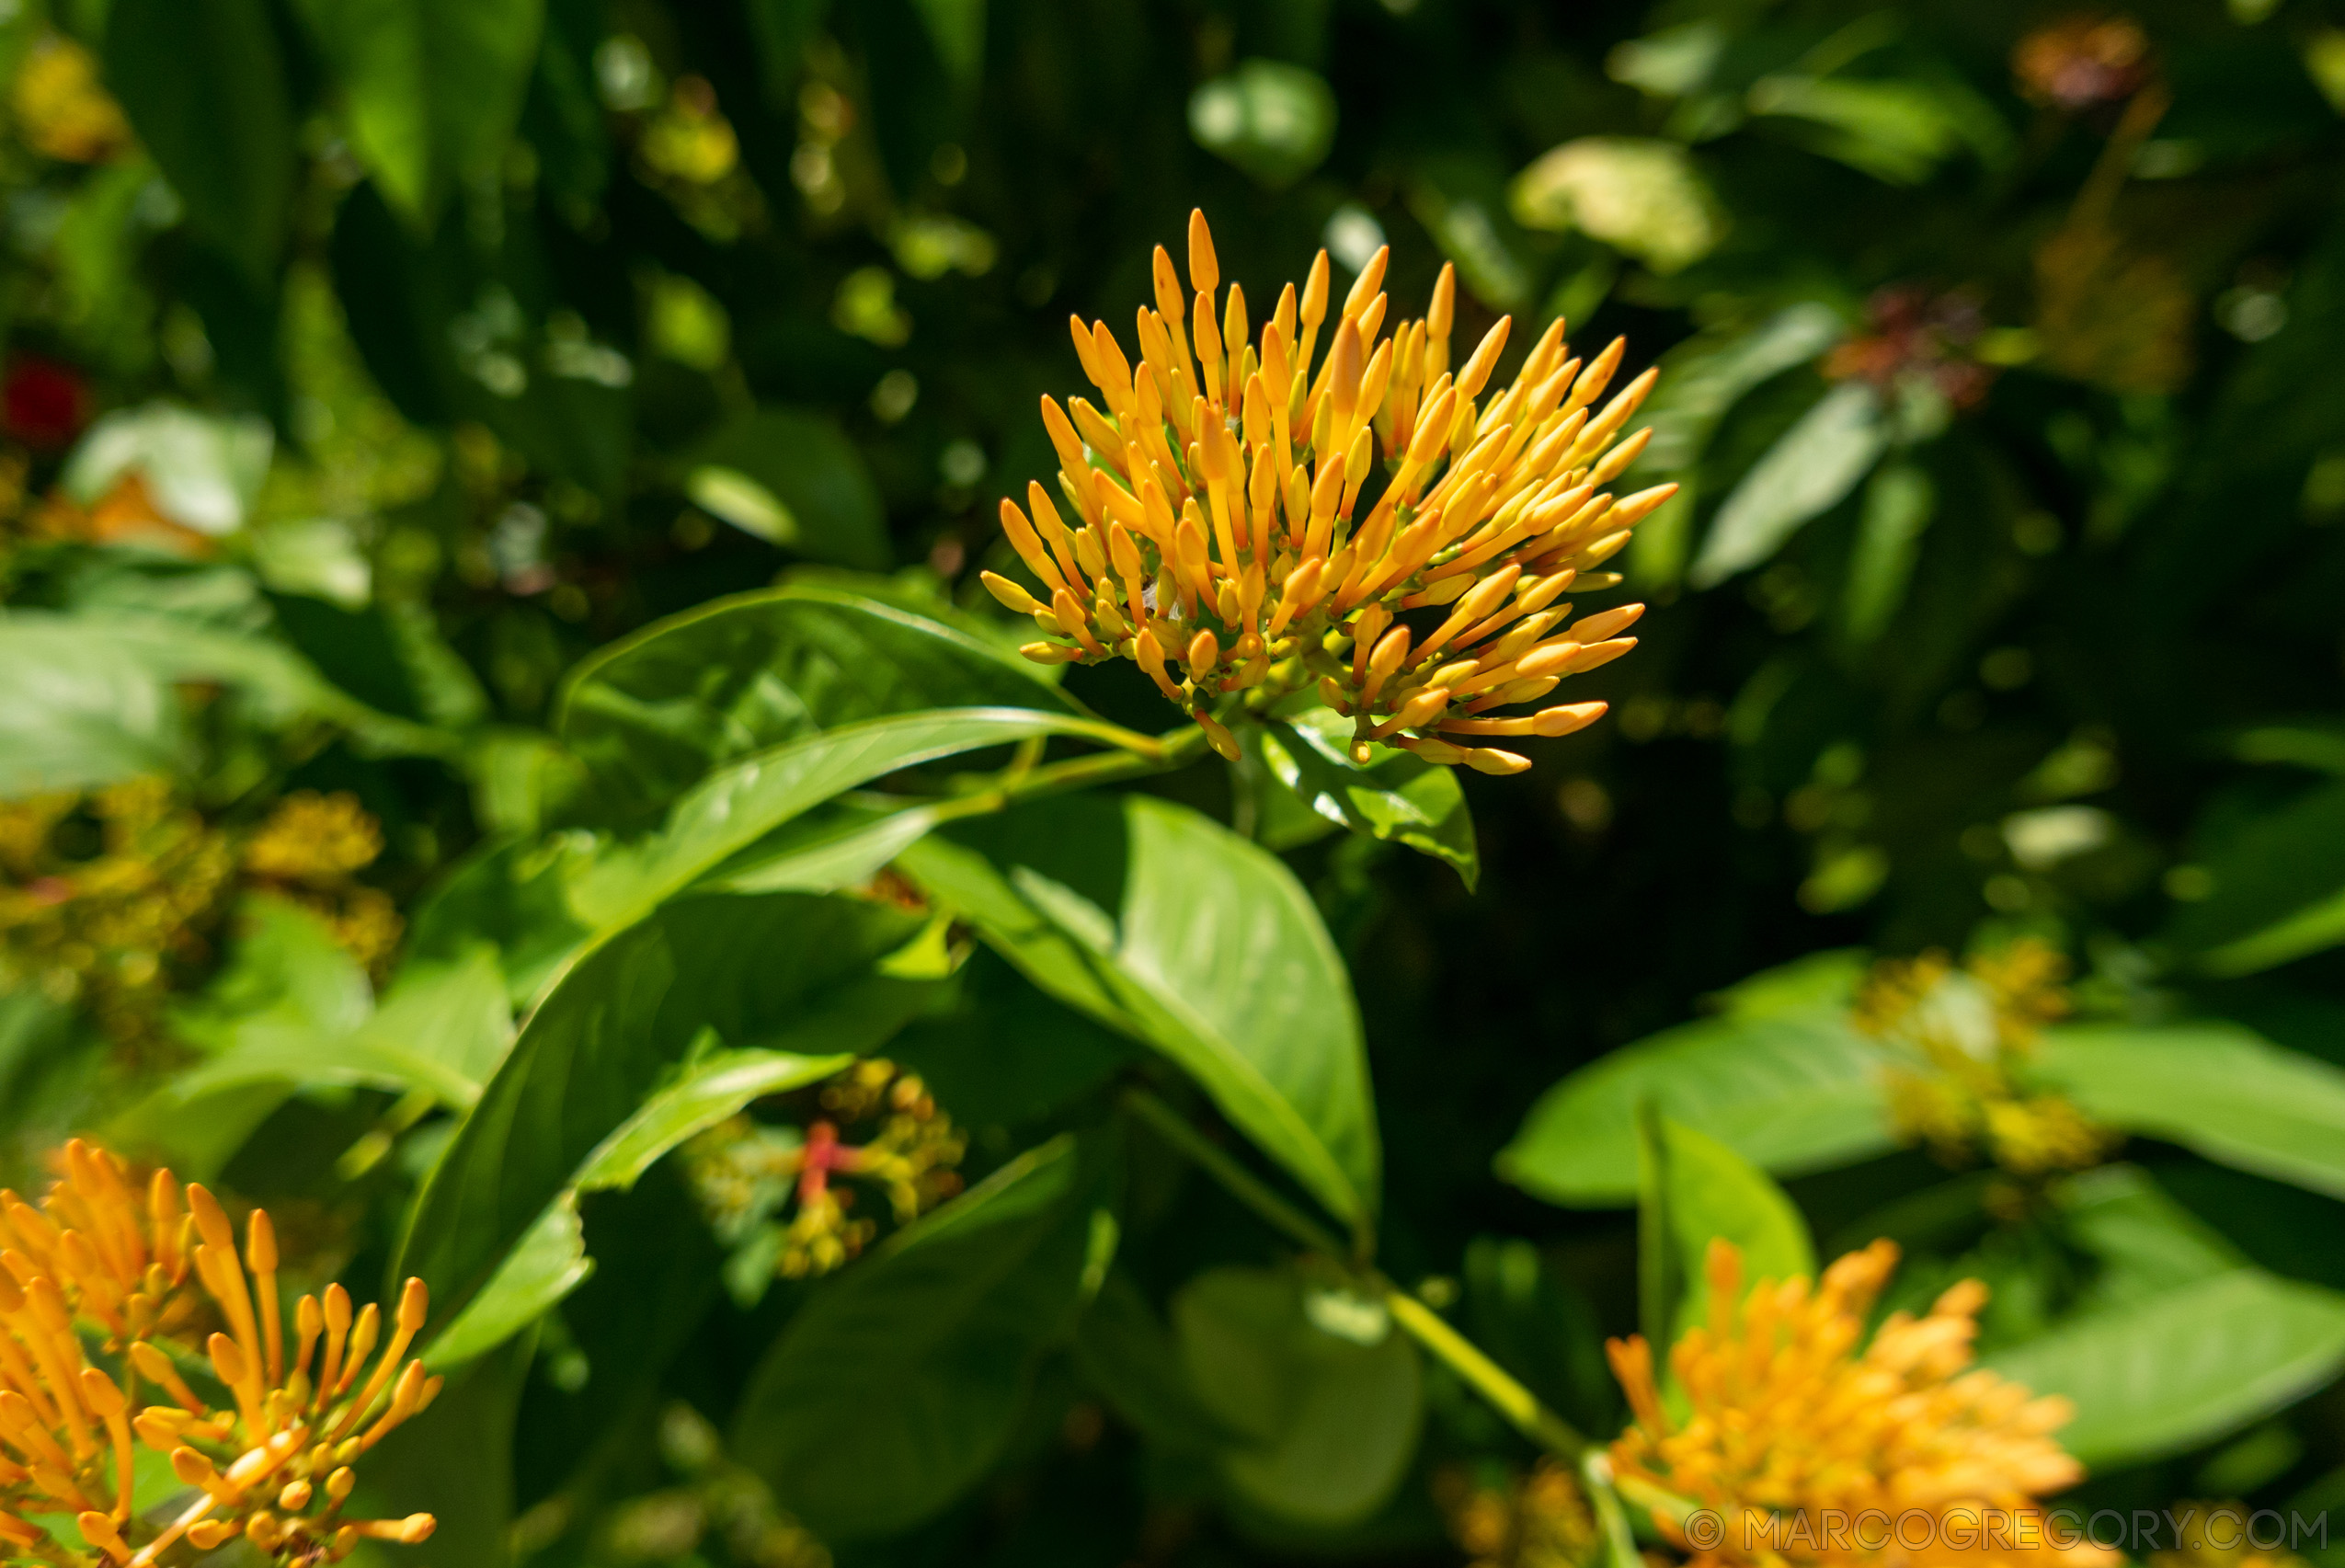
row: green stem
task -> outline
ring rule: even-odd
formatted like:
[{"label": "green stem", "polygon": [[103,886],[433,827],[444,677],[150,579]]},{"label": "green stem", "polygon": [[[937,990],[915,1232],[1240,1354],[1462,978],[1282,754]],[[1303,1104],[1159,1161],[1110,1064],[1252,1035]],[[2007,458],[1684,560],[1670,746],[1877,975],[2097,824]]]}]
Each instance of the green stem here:
[{"label": "green stem", "polygon": [[[1576,1463],[1596,1450],[1590,1441],[1539,1401],[1536,1395],[1419,1299],[1371,1270],[1368,1276],[1394,1321],[1426,1350],[1442,1361],[1530,1440],[1565,1460]],[[1198,1163],[1217,1182],[1265,1221],[1309,1249],[1339,1259],[1345,1254],[1337,1237],[1281,1196],[1152,1093],[1135,1087],[1123,1095],[1127,1107]]]},{"label": "green stem", "polygon": [[1340,1259],[1346,1254],[1343,1243],[1331,1232],[1268,1186],[1225,1150],[1208,1139],[1173,1108],[1148,1090],[1134,1087],[1123,1095],[1125,1106],[1206,1170],[1214,1180],[1275,1228],[1281,1230],[1307,1249]]},{"label": "green stem", "polygon": [[1530,1440],[1567,1461],[1577,1462],[1593,1449],[1591,1443],[1561,1417],[1546,1408],[1532,1392],[1416,1297],[1387,1284],[1384,1299],[1388,1310],[1402,1328],[1445,1364]]}]

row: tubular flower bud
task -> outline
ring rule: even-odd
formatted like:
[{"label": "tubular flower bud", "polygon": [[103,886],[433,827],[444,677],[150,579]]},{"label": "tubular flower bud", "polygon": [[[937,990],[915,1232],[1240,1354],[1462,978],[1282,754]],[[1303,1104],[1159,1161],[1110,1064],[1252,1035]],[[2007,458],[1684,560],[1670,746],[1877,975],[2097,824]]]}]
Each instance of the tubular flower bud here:
[{"label": "tubular flower bud", "polygon": [[[292,1315],[298,1353],[288,1368],[276,1231],[263,1210],[247,1217],[242,1247],[221,1203],[201,1186],[181,1187],[166,1170],[135,1184],[120,1159],[76,1139],[56,1158],[63,1173],[37,1207],[0,1191],[0,1246],[12,1268],[0,1298],[0,1561],[26,1558],[98,1568],[148,1568],[180,1541],[208,1551],[242,1534],[264,1556],[284,1564],[316,1562],[346,1531],[382,1540],[419,1541],[431,1530],[429,1515],[400,1521],[349,1520],[341,1511],[349,1488],[318,1484],[331,1463],[348,1464],[431,1402],[440,1383],[406,1353],[423,1326],[429,1302],[421,1281],[408,1280],[379,1360],[368,1367],[373,1334],[351,1335],[348,1296],[301,1297]],[[138,1495],[134,1441],[164,1454],[173,1476],[196,1494],[175,1516],[154,1513],[155,1498]],[[41,1516],[74,1514],[86,1550],[79,1552],[46,1534]],[[191,1319],[199,1305],[196,1286],[226,1327],[197,1346]],[[104,1332],[115,1369],[93,1366],[76,1321]],[[313,1382],[309,1360],[320,1333],[332,1329],[327,1369]],[[191,1368],[226,1402],[215,1407],[189,1383]],[[361,1326],[381,1317],[370,1305]]]},{"label": "tubular flower bud", "polygon": [[[1104,323],[1076,330],[1077,350],[1099,398],[1043,402],[1063,490],[1096,497],[1119,589],[1084,592],[1052,532],[1004,503],[1003,526],[1035,583],[985,578],[995,597],[1046,633],[1021,651],[1042,664],[1129,658],[1224,748],[1231,701],[1257,714],[1295,692],[1310,692],[1353,723],[1355,754],[1379,740],[1438,761],[1504,774],[1529,765],[1516,754],[1460,743],[1459,736],[1567,734],[1555,721],[1434,733],[1447,708],[1421,701],[1437,670],[1467,661],[1488,679],[1452,694],[1475,713],[1520,700],[1497,674],[1527,648],[1493,644],[1576,581],[1582,592],[1619,581],[1596,568],[1674,488],[1666,486],[1618,501],[1605,487],[1633,465],[1646,438],[1624,428],[1653,381],[1649,372],[1599,410],[1591,407],[1624,358],[1618,341],[1582,368],[1555,324],[1532,349],[1512,383],[1494,384],[1511,324],[1502,319],[1457,361],[1454,273],[1443,269],[1425,316],[1386,324],[1383,253],[1364,269],[1339,311],[1332,311],[1325,254],[1254,330],[1235,283],[1226,283],[1202,212],[1189,222],[1185,290],[1170,253],[1159,247],[1151,272],[1155,311],[1141,310],[1135,363]],[[1523,682],[1579,673],[1631,646],[1608,635],[1636,619],[1639,605],[1599,612],[1574,647],[1591,655],[1567,669],[1554,653],[1535,653]],[[1336,646],[1390,647],[1398,661],[1344,658]]]},{"label": "tubular flower bud", "polygon": [[[2015,1568],[2115,1568],[2120,1553],[2053,1527],[2037,1500],[2081,1480],[2083,1468],[2049,1435],[2073,1415],[2072,1405],[1970,1366],[1985,1286],[1966,1279],[1940,1294],[1926,1316],[1892,1312],[1860,1350],[1869,1312],[1895,1265],[1898,1249],[1885,1239],[1836,1260],[1813,1287],[1806,1277],[1759,1281],[1744,1294],[1741,1253],[1721,1238],[1708,1252],[1709,1321],[1686,1330],[1670,1354],[1684,1417],[1664,1405],[1651,1348],[1642,1336],[1607,1342],[1607,1352],[1636,1419],[1609,1449],[1615,1474],[1689,1504],[1654,1509],[1655,1525],[1704,1568],[1751,1568],[1785,1562],[1783,1543],[1825,1519],[1929,1517],[1931,1542],[1959,1542],[1990,1511],[2010,1528],[1983,1539],[1977,1561]],[[1875,1532],[1798,1551],[1799,1560],[1838,1568],[1910,1562],[1910,1551]],[[1699,1510],[1725,1527],[1695,1542],[1684,1527]]]}]

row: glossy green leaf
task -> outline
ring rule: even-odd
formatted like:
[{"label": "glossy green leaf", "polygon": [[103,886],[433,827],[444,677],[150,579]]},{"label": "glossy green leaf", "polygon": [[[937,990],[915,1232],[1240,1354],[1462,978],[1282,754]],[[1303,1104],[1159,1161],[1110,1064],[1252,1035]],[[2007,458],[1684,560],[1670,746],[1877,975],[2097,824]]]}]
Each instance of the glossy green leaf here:
[{"label": "glossy green leaf", "polygon": [[1029,707],[1074,714],[1081,708],[1037,677],[1034,665],[957,627],[841,587],[795,585],[717,601],[656,624],[589,657],[566,677],[555,713],[555,732],[589,768],[614,810],[661,805],[720,765],[766,748],[852,721],[933,708]]},{"label": "glossy green leaf", "polygon": [[2064,1394],[2076,1403],[2076,1419],[2057,1434],[2064,1447],[2096,1471],[2137,1463],[2189,1449],[2283,1407],[2331,1379],[2345,1364],[2345,1296],[2249,1269],[2239,1269],[2125,1307],[2093,1315],[1987,1359],[1985,1365],[2042,1394]]},{"label": "glossy green leaf", "polygon": [[1327,1333],[1306,1314],[1304,1284],[1288,1271],[1226,1266],[1207,1271],[1184,1286],[1172,1301],[1172,1325],[1191,1386],[1208,1412],[1238,1436],[1220,1456],[1221,1472],[1239,1494],[1282,1518],[1324,1528],[1356,1523],[1374,1513],[1396,1490],[1414,1452],[1422,1419],[1422,1370],[1413,1342],[1388,1323],[1372,1345]]},{"label": "glossy green leaf", "polygon": [[1816,1265],[1806,1223],[1786,1195],[1756,1165],[1719,1140],[1658,1114],[1644,1116],[1639,1139],[1641,1314],[1649,1344],[1674,1344],[1686,1326],[1707,1318],[1709,1308],[1708,1253],[1714,1240],[1731,1243],[1741,1253],[1744,1288],[1763,1279],[1815,1278]]},{"label": "glossy green leaf", "polygon": [[576,1193],[566,1193],[553,1202],[517,1243],[485,1286],[470,1299],[460,1315],[431,1337],[424,1357],[435,1370],[461,1366],[488,1352],[533,1322],[591,1276],[595,1264],[587,1254]]},{"label": "glossy green leaf", "polygon": [[2197,967],[2224,978],[2250,974],[2345,943],[2345,783],[2317,788],[2279,809],[2245,823],[2207,859],[2213,887],[2206,898],[2181,906],[2165,933],[2168,941],[2191,956]]},{"label": "glossy green leaf", "polygon": [[811,559],[873,570],[885,569],[891,561],[882,499],[860,450],[829,417],[791,408],[766,406],[730,424],[693,451],[689,463],[685,487],[697,505],[749,533]]},{"label": "glossy green leaf", "polygon": [[1263,756],[1277,780],[1323,818],[1375,838],[1396,841],[1452,865],[1470,890],[1479,876],[1478,850],[1471,818],[1454,769],[1427,763],[1405,751],[1378,746],[1364,768],[1349,757],[1352,725],[1326,709],[1316,709],[1290,722],[1265,725],[1262,737]]},{"label": "glossy green leaf", "polygon": [[1375,1214],[1381,1159],[1356,1009],[1343,965],[1309,897],[1279,861],[1195,812],[1149,796],[1045,801],[929,835],[898,863],[1047,992],[1163,1052],[1195,1079],[1228,1118],[1334,1214],[1358,1226]]},{"label": "glossy green leaf", "polygon": [[1614,1051],[1554,1085],[1535,1104],[1516,1136],[1497,1157],[1498,1174],[1540,1197],[1573,1207],[1602,1207],[1632,1202],[1637,1193],[1636,1107],[1647,1099],[1668,1118],[1717,1139],[1769,1173],[1791,1175],[1853,1162],[1895,1147],[1881,1088],[1880,1046],[1852,1030],[1846,1018],[1844,967],[1836,960],[1823,975],[1843,1000],[1824,1003],[1751,1003],[1726,1015],[1681,1025]]},{"label": "glossy green leaf", "polygon": [[1018,1419],[1041,1351],[1065,1336],[1085,1292],[1099,1199],[1070,1136],[1023,1155],[967,1194],[898,1233],[814,1296],[751,1373],[735,1425],[734,1452],[767,1478],[785,1506],[827,1538],[843,1539],[893,1532],[925,1518],[960,1494],[991,1466]]},{"label": "glossy green leaf", "polygon": [[543,0],[300,0],[299,8],[339,82],[350,145],[388,200],[418,231],[429,231],[451,179],[493,169],[519,118],[543,19]]},{"label": "glossy green leaf", "polygon": [[532,1016],[428,1179],[395,1272],[425,1277],[440,1312],[459,1311],[561,1192],[572,1185],[598,1150],[685,1067],[696,1044],[810,1056],[844,1056],[875,1047],[921,1003],[926,986],[876,975],[872,966],[918,930],[919,919],[892,909],[846,900],[779,894],[763,898],[706,898],[678,901],[595,949],[565,976]]},{"label": "glossy green leaf", "polygon": [[1035,736],[1081,735],[1096,739],[1139,739],[1095,720],[1034,709],[972,707],[933,710],[850,723],[750,755],[714,773],[675,801],[658,831],[600,851],[568,889],[568,907],[590,929],[605,933],[630,923],[781,825],[841,792],[906,768]]},{"label": "glossy green leaf", "polygon": [[1762,456],[1722,503],[1687,578],[1696,588],[1708,588],[1772,557],[1800,526],[1840,502],[1870,471],[1888,442],[1889,429],[1880,396],[1867,382],[1852,379],[1831,389]]},{"label": "glossy green leaf", "polygon": [[281,55],[269,10],[263,0],[209,0],[199,7],[170,0],[123,0],[105,12],[104,63],[107,78],[148,150],[186,204],[192,223],[221,253],[234,259],[254,282],[270,278],[281,245],[294,174],[294,122]]},{"label": "glossy green leaf", "polygon": [[834,1074],[849,1063],[839,1055],[809,1057],[764,1049],[717,1051],[690,1063],[681,1077],[653,1093],[583,1162],[575,1182],[579,1190],[630,1187],[665,1153],[760,1097],[802,1087]]},{"label": "glossy green leaf", "polygon": [[2271,1044],[2238,1025],[2209,1023],[2164,1025],[2075,1025],[2049,1032],[2034,1070],[2097,1122],[2188,1147],[2213,1160],[2345,1199],[2345,1070]]}]

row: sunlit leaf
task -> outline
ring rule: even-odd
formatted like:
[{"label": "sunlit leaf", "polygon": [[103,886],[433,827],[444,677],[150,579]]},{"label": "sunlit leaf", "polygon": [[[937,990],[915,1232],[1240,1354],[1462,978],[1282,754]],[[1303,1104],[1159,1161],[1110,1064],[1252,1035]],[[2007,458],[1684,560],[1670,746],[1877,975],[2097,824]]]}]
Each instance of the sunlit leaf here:
[{"label": "sunlit leaf", "polygon": [[2065,1395],[2076,1403],[2076,1418],[2057,1434],[2062,1446],[2095,1470],[2138,1463],[2189,1449],[2288,1404],[2330,1380],[2345,1364],[2345,1296],[2242,1268],[2135,1304],[2090,1316],[1986,1359],[1985,1365],[2040,1393]]},{"label": "sunlit leaf", "polygon": [[1840,502],[1869,472],[1887,444],[1889,432],[1880,397],[1869,383],[1854,379],[1832,388],[1760,458],[1722,502],[1687,578],[1696,588],[1707,588],[1772,557],[1800,526]]},{"label": "sunlit leaf", "polygon": [[166,175],[200,232],[257,283],[271,278],[284,233],[294,173],[294,119],[274,22],[263,0],[213,0],[200,8],[167,0],[123,0],[104,11],[106,74],[143,143]]},{"label": "sunlit leaf", "polygon": [[1454,866],[1470,890],[1479,877],[1479,860],[1472,821],[1454,769],[1429,764],[1404,751],[1378,747],[1367,766],[1356,765],[1349,754],[1352,725],[1326,709],[1317,709],[1288,723],[1264,726],[1262,740],[1263,756],[1280,783],[1323,818],[1373,837],[1397,841]]},{"label": "sunlit leaf", "polygon": [[1365,1225],[1377,1210],[1380,1154],[1356,1004],[1344,968],[1311,901],[1279,861],[1193,811],[1142,795],[1042,802],[932,835],[910,849],[898,864],[1047,992],[1161,1051],[1192,1074],[1228,1118],[1338,1217]]},{"label": "sunlit leaf", "polygon": [[597,1151],[684,1069],[698,1041],[723,1048],[832,1058],[832,1070],[887,1037],[920,1004],[927,987],[878,975],[872,966],[919,929],[918,918],[892,909],[846,900],[780,895],[756,898],[706,898],[675,903],[598,947],[565,976],[533,1014],[427,1181],[397,1270],[425,1276],[440,1311],[456,1311],[479,1290],[558,1194],[574,1185]]},{"label": "sunlit leaf", "polygon": [[1847,965],[1834,955],[1832,963],[1785,970],[1780,996],[1762,983],[1722,1017],[1683,1024],[1615,1051],[1555,1084],[1535,1104],[1516,1138],[1497,1157],[1500,1176],[1551,1202],[1596,1207],[1633,1201],[1638,1189],[1635,1120],[1639,1104],[1649,1100],[1666,1117],[1710,1136],[1768,1172],[1788,1176],[1870,1158],[1894,1146],[1882,1089],[1882,1053],[1878,1044],[1856,1033],[1847,1020]]},{"label": "sunlit leaf", "polygon": [[1815,1261],[1805,1221],[1785,1194],[1756,1165],[1716,1139],[1658,1114],[1647,1114],[1640,1137],[1640,1302],[1645,1334],[1653,1345],[1674,1344],[1684,1328],[1709,1316],[1710,1295],[1706,1265],[1711,1242],[1724,1241],[1740,1250],[1746,1287],[1761,1279],[1815,1278]]},{"label": "sunlit leaf", "polygon": [[667,801],[715,766],[755,750],[854,720],[933,708],[1030,706],[1064,714],[1081,710],[1034,674],[1036,667],[955,626],[843,588],[795,584],[721,600],[654,624],[582,660],[566,679],[555,708],[555,731],[589,767],[615,807],[631,809]]},{"label": "sunlit leaf", "polygon": [[2218,1162],[2345,1199],[2345,1070],[2271,1044],[2236,1024],[2209,1023],[2163,1025],[2076,1025],[2052,1031],[2043,1041],[2034,1070],[2097,1122],[2188,1147]]}]

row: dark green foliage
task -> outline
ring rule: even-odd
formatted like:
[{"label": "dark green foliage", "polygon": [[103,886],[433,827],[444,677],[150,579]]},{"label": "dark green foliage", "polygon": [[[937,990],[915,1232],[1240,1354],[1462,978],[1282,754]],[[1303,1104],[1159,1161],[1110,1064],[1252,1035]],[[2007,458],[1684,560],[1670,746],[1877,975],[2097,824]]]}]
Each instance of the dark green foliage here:
[{"label": "dark green foliage", "polygon": [[[1984,1279],[1984,1361],[2075,1402],[2084,1504],[2131,1510],[2212,1494],[2307,1510],[2345,1494],[2345,15],[2318,0],[2144,1],[2136,60],[2087,70],[2059,6],[1397,0],[29,0],[0,21],[7,243],[0,262],[0,1181],[26,1187],[59,1139],[89,1132],[279,1210],[301,1277],[427,1278],[443,1400],[362,1470],[368,1506],[441,1516],[425,1564],[578,1568],[1449,1560],[1441,1506],[1570,1443],[1499,1408],[1407,1304],[1428,1303],[1530,1394],[1601,1441],[1623,1416],[1601,1342],[1698,1320],[1713,1237],[1772,1276],[1887,1235],[1905,1251],[1889,1307]],[[1298,703],[1246,725],[1227,767],[1130,666],[1038,667],[977,573],[1021,574],[996,512],[1056,467],[1036,400],[1086,393],[1066,318],[1121,334],[1198,206],[1257,325],[1325,245],[1338,297],[1381,243],[1395,319],[1456,266],[1460,351],[1511,313],[1502,383],[1549,321],[1663,372],[1630,485],[1680,484],[1581,612],[1645,601],[1634,654],[1580,682],[1612,712],[1504,779],[1348,748],[1348,727]],[[1949,1170],[1929,1155],[1858,990],[1878,957],[2003,952],[2029,938],[2066,956],[2068,1016],[2025,1041],[2006,1107],[2053,1097],[2112,1139],[2074,1162]],[[221,895],[162,939],[145,1012],[109,1013],[100,961],[43,924],[106,848],[87,794],[154,777],[227,848]],[[865,1181],[836,1269],[784,1266],[799,1165],[729,1211],[714,1176],[725,1147],[800,1151],[872,1057],[917,1074],[959,1162],[915,1202]],[[349,791],[383,839],[338,896],[397,913],[396,944],[364,950],[349,910],[236,858],[283,799]]]}]

